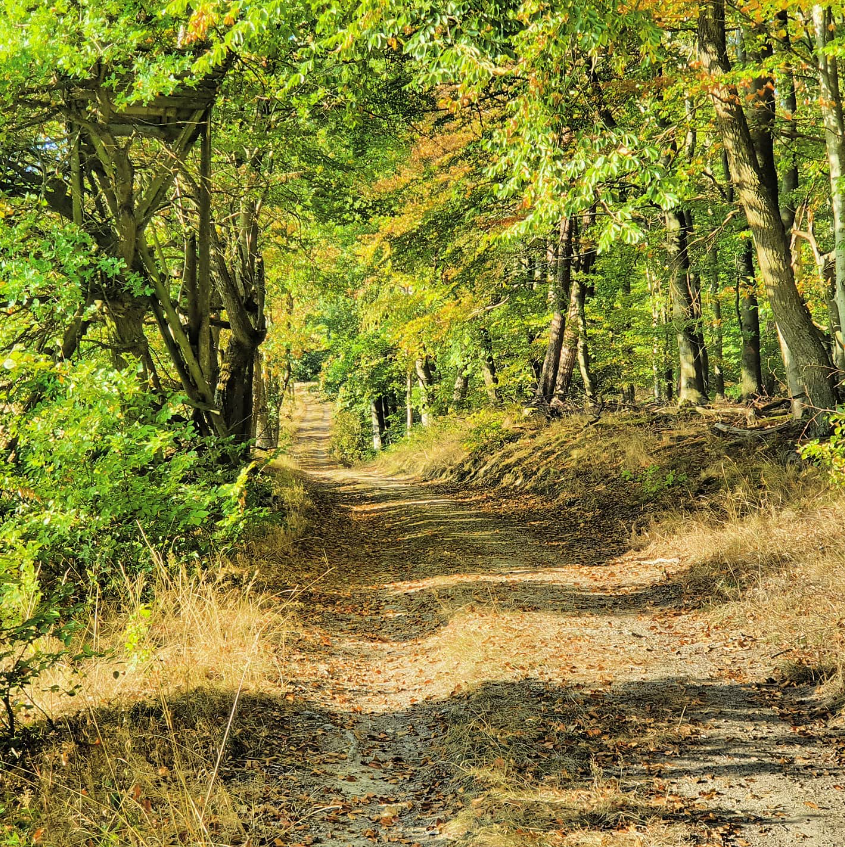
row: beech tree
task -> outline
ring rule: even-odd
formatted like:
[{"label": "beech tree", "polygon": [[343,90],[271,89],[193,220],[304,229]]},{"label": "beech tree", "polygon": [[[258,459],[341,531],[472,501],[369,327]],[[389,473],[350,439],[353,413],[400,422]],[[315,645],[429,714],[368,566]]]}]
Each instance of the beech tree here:
[{"label": "beech tree", "polygon": [[[593,5],[467,1],[446,9],[436,3],[176,4],[151,10],[103,3],[91,8],[100,36],[68,8],[10,6],[4,28],[1,187],[15,215],[38,207],[83,233],[101,259],[51,348],[58,359],[72,359],[86,343],[107,348],[116,366],[137,368],[140,381],[159,399],[178,391],[199,434],[245,442],[268,429],[279,386],[289,385],[302,344],[325,347],[332,390],[345,395],[379,443],[444,411],[516,401],[556,413],[570,404],[610,397],[633,403],[643,394],[694,406],[727,396],[749,402],[780,386],[818,428],[839,400],[844,351],[840,316],[845,305],[845,229],[841,187],[842,125],[837,6],[794,9],[774,0],[741,17],[718,2],[625,10],[610,1]],[[367,351],[386,357],[387,367],[355,367]],[[50,39],[48,23],[59,21],[67,38]],[[342,332],[321,310],[345,314]],[[403,426],[391,426],[403,404]]]}]

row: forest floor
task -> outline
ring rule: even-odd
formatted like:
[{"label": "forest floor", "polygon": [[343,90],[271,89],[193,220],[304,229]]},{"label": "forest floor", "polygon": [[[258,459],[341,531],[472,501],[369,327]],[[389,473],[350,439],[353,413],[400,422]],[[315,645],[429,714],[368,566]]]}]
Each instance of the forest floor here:
[{"label": "forest floor", "polygon": [[711,615],[702,597],[681,589],[682,558],[648,559],[632,549],[619,521],[579,513],[578,502],[551,515],[531,499],[440,487],[363,468],[342,469],[329,458],[331,408],[305,392],[293,448],[315,505],[311,529],[290,560],[265,562],[265,577],[277,567],[277,591],[288,591],[295,609],[283,660],[284,696],[251,698],[242,704],[235,749],[221,775],[231,785],[248,778],[255,782],[255,815],[263,819],[258,844],[372,845],[376,844],[559,845],[712,845],[842,847],[845,843],[845,735],[834,727],[810,687],[773,680],[775,649]]}]

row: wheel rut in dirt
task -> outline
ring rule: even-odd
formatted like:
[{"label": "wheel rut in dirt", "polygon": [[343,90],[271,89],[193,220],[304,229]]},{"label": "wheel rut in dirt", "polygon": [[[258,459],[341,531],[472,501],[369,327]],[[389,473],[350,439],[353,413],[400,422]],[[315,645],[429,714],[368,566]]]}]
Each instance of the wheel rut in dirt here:
[{"label": "wheel rut in dirt", "polygon": [[715,627],[702,611],[682,605],[672,583],[681,562],[645,561],[609,542],[606,557],[591,555],[589,563],[562,561],[561,548],[497,515],[482,498],[450,495],[413,480],[336,467],[329,458],[330,408],[305,391],[294,450],[316,502],[316,519],[283,578],[297,592],[294,631],[285,661],[286,700],[267,708],[269,735],[249,753],[285,808],[274,843],[344,845],[456,843],[660,845],[664,844],[811,845],[841,847],[845,828],[842,758],[845,741],[805,708],[810,689],[783,690],[766,682],[771,658],[763,647],[737,632]]}]

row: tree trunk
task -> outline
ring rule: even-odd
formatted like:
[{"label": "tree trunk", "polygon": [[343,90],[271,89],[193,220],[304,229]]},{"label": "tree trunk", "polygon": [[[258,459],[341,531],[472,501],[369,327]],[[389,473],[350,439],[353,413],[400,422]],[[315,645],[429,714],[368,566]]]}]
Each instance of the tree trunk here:
[{"label": "tree trunk", "polygon": [[663,374],[665,365],[663,351],[662,339],[665,332],[662,317],[663,309],[660,301],[661,297],[660,280],[648,267],[646,271],[652,318],[651,326],[652,330],[652,394],[655,402],[660,402],[663,395],[662,386]]},{"label": "tree trunk", "polygon": [[835,407],[835,396],[831,382],[831,365],[829,357],[813,326],[810,314],[796,287],[788,242],[776,198],[771,195],[768,175],[762,172],[736,86],[725,81],[725,75],[730,71],[725,42],[724,0],[705,0],[700,7],[698,30],[698,52],[703,69],[710,76],[710,94],[735,186],[755,240],[758,262],[775,318],[787,344],[795,359],[810,402],[821,414],[816,428],[821,431],[827,427],[824,411]]},{"label": "tree trunk", "polygon": [[381,415],[379,407],[380,398],[371,401],[371,416],[372,438],[373,449],[378,452],[383,448],[382,439],[383,427]]},{"label": "tree trunk", "polygon": [[709,394],[709,374],[710,368],[709,353],[706,343],[704,331],[704,318],[703,301],[701,289],[701,279],[699,273],[689,273],[689,287],[695,323],[695,333],[697,368],[700,372],[701,380],[705,397]]},{"label": "tree trunk", "polygon": [[[623,375],[633,380],[622,388],[621,392],[623,402],[634,405],[636,397],[636,391],[632,373],[628,373]],[[622,284],[622,291],[624,298],[623,306],[626,311],[630,311],[631,297],[631,276],[627,274],[623,277]],[[631,344],[627,344],[623,350],[623,354],[627,361],[629,367],[633,369],[636,353],[635,347]]]},{"label": "tree trunk", "polygon": [[562,342],[560,357],[554,389],[553,397],[555,401],[561,402],[567,398],[570,392],[572,376],[577,358],[578,342],[579,312],[586,294],[581,280],[575,276],[571,281],[570,290],[570,296]]},{"label": "tree trunk", "polygon": [[720,301],[716,295],[712,300],[713,316],[713,386],[716,400],[723,401],[725,397],[723,342],[723,321]]},{"label": "tree trunk", "polygon": [[712,313],[712,342],[713,386],[716,400],[725,400],[723,336],[723,322],[719,280],[718,257],[714,243],[708,252],[708,265],[710,276],[710,293]]},{"label": "tree trunk", "polygon": [[[816,56],[820,89],[819,105],[823,121],[830,180],[832,209],[833,214],[835,299],[838,315],[845,315],[845,125],[836,54],[828,54],[828,47],[836,35],[831,8],[815,4],[812,13],[815,35]],[[834,361],[842,361],[845,357],[845,338],[840,330],[833,333]]]},{"label": "tree trunk", "polygon": [[256,350],[254,359],[253,372],[253,400],[252,433],[256,446],[265,449],[271,449],[275,447],[273,428],[271,424],[268,393],[268,382],[265,378],[263,357],[260,350]]},{"label": "tree trunk", "polygon": [[211,232],[211,109],[206,114],[202,132],[201,149],[200,174],[197,199],[199,218],[196,248],[196,335],[197,353],[200,366],[209,384],[216,385],[218,381],[218,350],[216,340],[210,323],[212,299],[211,260],[212,245]]},{"label": "tree trunk", "polygon": [[[690,235],[694,232],[692,213],[687,209],[683,212],[686,229],[686,240],[687,262],[690,268],[687,278],[693,318],[693,332],[696,348],[696,368],[699,373],[703,392],[706,398],[709,391],[709,357],[704,334],[704,318],[700,274],[692,271],[688,248]],[[687,106],[689,110],[689,100]]]},{"label": "tree trunk", "polygon": [[483,326],[480,331],[481,343],[481,367],[482,375],[488,400],[493,405],[497,405],[500,401],[497,372],[493,353],[492,342],[488,330]]},{"label": "tree trunk", "polygon": [[761,394],[763,389],[761,361],[761,342],[759,318],[759,308],[756,291],[756,281],[753,263],[753,248],[749,239],[746,243],[738,260],[738,275],[736,287],[736,308],[742,343],[740,361],[740,396],[743,401],[747,401]]},{"label": "tree trunk", "polygon": [[779,327],[777,331],[779,344],[785,369],[787,388],[791,403],[792,418],[799,420],[803,417],[806,394],[801,379],[799,369]]},{"label": "tree trunk", "polygon": [[553,311],[549,333],[549,339],[535,398],[549,403],[553,395],[563,340],[565,321],[565,312],[569,297],[571,282],[572,254],[572,235],[573,229],[571,219],[565,217],[560,223],[560,234],[557,248],[556,267],[550,287],[549,298],[553,307]]},{"label": "tree trunk", "polygon": [[840,373],[840,392],[842,388],[842,374],[845,370],[845,346],[836,343],[836,339],[842,336],[842,326],[839,308],[835,295],[835,279],[826,279],[824,269],[820,272],[827,286],[827,295],[826,299],[830,336],[834,340],[832,353],[835,367]]},{"label": "tree trunk", "polygon": [[413,426],[413,377],[411,373],[408,373],[406,377],[406,385],[405,408],[406,413],[405,420],[406,435],[410,434]]},{"label": "tree trunk", "polygon": [[220,403],[220,408],[227,433],[238,442],[245,442],[250,438],[252,427],[253,397],[253,378],[255,354],[258,345],[244,343],[233,336],[228,343],[220,371],[217,391]]},{"label": "tree trunk", "polygon": [[375,400],[376,408],[382,440],[386,443],[389,426],[389,421],[390,411],[389,400],[386,395],[382,395]]},{"label": "tree trunk", "polygon": [[577,357],[584,388],[587,403],[595,403],[597,399],[597,392],[591,366],[588,343],[586,314],[585,307],[585,290],[582,286],[582,292],[577,304],[578,339],[577,344]]},{"label": "tree trunk", "polygon": [[777,84],[777,88],[783,91],[783,107],[788,116],[782,131],[782,142],[784,167],[779,196],[781,215],[785,230],[789,233],[794,223],[797,208],[796,193],[799,186],[799,176],[797,152],[798,131],[797,126],[797,112],[798,108],[796,87],[792,63],[792,49],[788,33],[788,12],[784,10],[777,14],[778,23],[782,28],[783,35],[781,39],[783,63],[782,78]]},{"label": "tree trunk", "polygon": [[145,371],[145,379],[149,370],[153,365],[148,342],[143,329],[144,318],[146,313],[146,305],[139,300],[124,301],[118,300],[111,300],[109,304],[109,315],[113,324],[117,343],[114,350],[113,356],[115,367],[122,370],[129,366],[123,355],[127,353],[139,360]]},{"label": "tree trunk", "polygon": [[469,376],[462,362],[458,363],[456,378],[453,389],[453,393],[452,397],[453,403],[456,408],[462,405],[466,398],[469,382]]},{"label": "tree trunk", "polygon": [[687,247],[687,224],[683,211],[673,210],[668,212],[666,218],[668,249],[670,268],[669,283],[673,322],[678,344],[680,383],[678,400],[681,405],[698,405],[706,401],[702,368],[702,361],[698,338],[696,314],[691,286],[689,258]]},{"label": "tree trunk", "polygon": [[430,401],[430,393],[433,381],[430,365],[427,356],[416,360],[415,365],[415,369],[421,394],[421,403],[420,412],[421,422],[424,427],[429,427],[431,422]]}]

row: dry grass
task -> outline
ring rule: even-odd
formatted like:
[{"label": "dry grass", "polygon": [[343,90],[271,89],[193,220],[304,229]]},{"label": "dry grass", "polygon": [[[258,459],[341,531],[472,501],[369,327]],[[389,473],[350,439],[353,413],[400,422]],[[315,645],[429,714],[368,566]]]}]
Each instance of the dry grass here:
[{"label": "dry grass", "polygon": [[70,698],[49,692],[51,685],[64,688],[75,679],[68,667],[57,667],[31,694],[41,713],[49,715],[57,729],[19,758],[10,753],[0,785],[0,804],[11,832],[20,831],[21,844],[72,845],[245,844],[248,832],[242,799],[221,783],[216,770],[237,725],[237,705],[243,697],[265,691],[284,693],[279,664],[287,632],[285,604],[259,593],[251,584],[226,588],[206,576],[189,576],[184,570],[172,575],[161,569],[155,591],[147,592],[141,582],[128,583],[121,607],[95,610],[81,639],[100,654],[85,667],[78,696]]},{"label": "dry grass", "polygon": [[381,473],[412,476],[422,479],[434,480],[446,474],[468,457],[469,449],[464,444],[471,427],[470,419],[453,418],[435,419],[432,426],[426,429],[418,426],[400,442],[383,452],[373,461],[372,466]]},{"label": "dry grass", "polygon": [[422,478],[539,495],[557,500],[576,500],[586,509],[603,506],[609,501],[640,510],[678,501],[678,492],[687,497],[697,488],[721,488],[725,482],[701,475],[707,468],[729,458],[726,442],[708,432],[706,423],[696,418],[628,412],[607,414],[594,423],[585,415],[574,415],[549,423],[537,418],[522,418],[519,408],[437,421],[429,430],[416,430],[410,437],[386,451],[374,463],[379,472],[409,474]]},{"label": "dry grass", "polygon": [[283,568],[294,548],[294,543],[306,533],[312,519],[312,504],[301,472],[292,458],[283,455],[275,459],[264,471],[270,481],[273,494],[273,509],[276,519],[268,524],[235,552],[227,570],[250,575],[257,570],[260,574],[268,568]]},{"label": "dry grass", "polygon": [[[265,697],[281,703],[286,690],[282,667],[290,624],[290,597],[280,598],[258,588],[251,574],[268,564],[255,551],[275,549],[277,568],[293,540],[307,525],[308,498],[294,465],[282,460],[271,468],[273,495],[282,518],[232,561],[222,561],[198,573],[159,562],[152,577],[126,577],[119,597],[96,603],[70,651],[86,646],[97,654],[80,668],[60,664],[40,678],[29,694],[35,706],[28,745],[7,749],[0,771],[0,845],[47,845],[51,847],[94,847],[188,845],[199,847],[247,844],[254,825],[257,775],[233,782],[222,779],[218,768],[226,763],[242,732],[251,737],[249,702]],[[77,687],[73,698],[60,692]]]},{"label": "dry grass", "polygon": [[780,648],[785,656],[781,670],[784,677],[802,683],[827,681],[826,694],[840,700],[845,686],[845,493],[833,490],[813,468],[786,468],[764,462],[755,467],[755,476],[731,474],[737,480],[712,501],[710,510],[695,514],[676,514],[652,526],[636,540],[648,556],[679,555],[684,568],[679,577],[687,590],[714,604],[712,615]]}]

